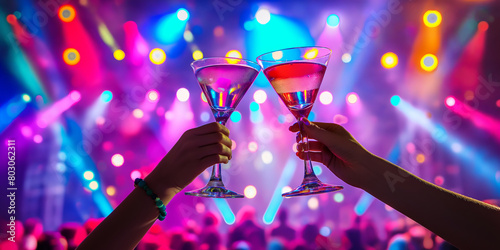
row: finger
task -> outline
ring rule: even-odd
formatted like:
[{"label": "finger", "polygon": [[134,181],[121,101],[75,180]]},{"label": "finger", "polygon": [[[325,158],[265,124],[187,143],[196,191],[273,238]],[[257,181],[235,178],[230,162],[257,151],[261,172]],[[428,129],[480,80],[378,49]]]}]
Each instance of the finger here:
[{"label": "finger", "polygon": [[[329,151],[327,147],[322,143],[317,141],[309,141],[308,145],[309,147],[309,151]],[[297,144],[297,150],[300,151],[304,151],[305,149],[305,144],[301,143]]]},{"label": "finger", "polygon": [[221,143],[231,148],[232,144],[232,142],[230,138],[226,135],[220,132],[219,132],[207,134],[201,135],[196,137],[198,138],[194,138],[196,144],[195,145],[199,147],[202,147],[208,145],[219,143]]},{"label": "finger", "polygon": [[220,124],[216,122],[213,122],[208,124],[189,130],[191,132],[195,135],[202,135],[217,132],[221,132],[227,136],[229,136],[229,130],[225,126]]},{"label": "finger", "polygon": [[[314,122],[314,123],[305,118],[301,118],[302,121],[305,126],[304,127],[316,125],[318,127],[327,131],[333,132],[342,135],[351,135],[342,126],[338,124],[332,123]],[[292,132],[299,132],[300,130],[299,122],[297,122],[288,128]]]},{"label": "finger", "polygon": [[205,169],[210,166],[220,163],[228,164],[229,160],[227,157],[228,156],[218,155],[210,155],[201,159],[202,167]]},{"label": "finger", "polygon": [[232,155],[232,153],[231,148],[223,144],[219,143],[215,144],[213,144],[204,146],[200,148],[199,153],[200,158],[203,158],[207,156],[216,154],[218,155],[222,155],[227,157],[230,159]]},{"label": "finger", "polygon": [[[329,162],[331,158],[325,157],[325,154],[321,152],[309,152],[309,159],[312,161],[319,162],[325,165],[327,165]],[[297,152],[296,154],[300,159],[305,160],[306,160],[306,154],[303,152]]]}]

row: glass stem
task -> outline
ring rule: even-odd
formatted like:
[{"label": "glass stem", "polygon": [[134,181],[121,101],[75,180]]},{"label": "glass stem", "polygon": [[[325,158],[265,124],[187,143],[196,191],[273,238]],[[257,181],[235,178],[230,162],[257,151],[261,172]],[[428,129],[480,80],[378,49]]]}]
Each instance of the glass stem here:
[{"label": "glass stem", "polygon": [[300,139],[304,147],[305,158],[304,159],[304,179],[317,178],[313,170],[312,163],[310,159],[309,150],[308,138],[303,128],[303,123],[299,120],[298,124],[299,124],[300,131],[299,133]]},{"label": "glass stem", "polygon": [[[210,179],[211,182],[214,181],[222,183],[222,178],[221,174],[222,164],[220,163],[218,164],[213,165],[212,170],[211,176]],[[226,125],[225,124],[227,120],[221,120],[217,122],[222,125]]]}]

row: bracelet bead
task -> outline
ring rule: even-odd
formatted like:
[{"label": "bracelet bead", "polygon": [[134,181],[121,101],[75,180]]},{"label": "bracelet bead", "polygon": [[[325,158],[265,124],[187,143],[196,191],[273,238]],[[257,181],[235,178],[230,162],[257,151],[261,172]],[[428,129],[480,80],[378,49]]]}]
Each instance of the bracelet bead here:
[{"label": "bracelet bead", "polygon": [[144,190],[148,196],[150,196],[153,200],[155,204],[155,205],[159,210],[159,214],[158,218],[161,222],[165,219],[166,215],[166,208],[162,201],[161,200],[147,185],[145,181],[140,178],[136,178],[134,181],[134,186],[138,186]]}]

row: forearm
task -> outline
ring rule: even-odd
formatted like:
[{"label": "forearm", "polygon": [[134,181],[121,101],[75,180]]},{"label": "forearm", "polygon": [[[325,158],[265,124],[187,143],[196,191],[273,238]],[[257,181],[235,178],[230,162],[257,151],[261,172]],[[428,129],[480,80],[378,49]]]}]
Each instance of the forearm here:
[{"label": "forearm", "polygon": [[[153,201],[142,188],[136,187],[118,207],[82,242],[78,249],[134,249],[135,247],[158,218],[159,212]],[[167,193],[162,198],[165,205],[170,201],[173,195]]]},{"label": "forearm", "polygon": [[372,177],[363,188],[383,202],[404,214],[422,225],[461,249],[477,248],[483,243],[485,247],[499,246],[498,231],[500,224],[500,209],[496,207],[447,190],[421,179],[397,166],[375,156],[368,166],[372,172]]}]

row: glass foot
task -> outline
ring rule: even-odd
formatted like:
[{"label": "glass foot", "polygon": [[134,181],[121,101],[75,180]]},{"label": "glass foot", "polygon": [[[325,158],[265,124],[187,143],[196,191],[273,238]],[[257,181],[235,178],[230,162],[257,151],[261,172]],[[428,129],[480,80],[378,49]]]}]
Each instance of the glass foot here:
[{"label": "glass foot", "polygon": [[282,197],[289,198],[287,197],[303,196],[323,193],[336,191],[344,189],[343,188],[343,186],[336,186],[322,183],[322,182],[317,179],[314,181],[303,182],[299,187],[294,190],[282,194]]},{"label": "glass foot", "polygon": [[225,188],[223,183],[218,181],[211,181],[203,188],[187,192],[184,193],[187,195],[195,196],[199,197],[216,198],[244,198],[244,195],[242,195],[233,191],[229,190]]}]

